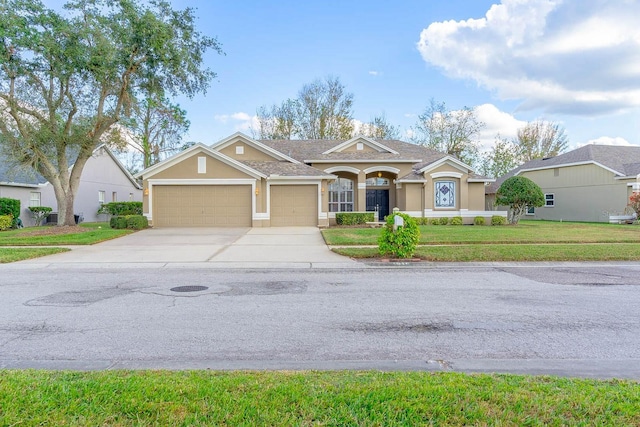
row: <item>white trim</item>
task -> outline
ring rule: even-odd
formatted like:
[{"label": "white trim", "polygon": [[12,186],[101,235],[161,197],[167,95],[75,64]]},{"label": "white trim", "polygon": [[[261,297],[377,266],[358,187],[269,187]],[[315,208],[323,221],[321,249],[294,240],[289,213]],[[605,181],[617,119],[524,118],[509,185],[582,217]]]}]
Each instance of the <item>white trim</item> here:
[{"label": "white trim", "polygon": [[367,188],[366,183],[366,182],[364,183],[358,183],[357,186],[358,190],[362,189],[366,189]]},{"label": "white trim", "polygon": [[[153,186],[180,185],[251,185],[251,195],[255,194],[256,184],[257,180],[253,179],[147,179],[149,193],[148,196],[148,212],[144,215],[150,220],[152,220],[153,206]],[[252,219],[256,212],[256,202],[255,197],[251,197],[252,205]]]},{"label": "white trim", "polygon": [[403,213],[408,215],[412,217],[420,217],[422,216],[422,212],[420,211],[400,211]]},{"label": "white trim", "polygon": [[333,180],[339,178],[336,176],[320,176],[322,177],[314,176],[284,176],[273,174],[266,178],[267,181],[307,181],[311,180],[315,181],[326,180]]},{"label": "white trim", "polygon": [[552,165],[540,167],[521,169],[513,175],[518,175],[523,172],[526,172],[552,169],[566,167],[579,166],[592,164],[600,167],[608,171],[613,173],[624,180],[624,174],[595,161],[591,160],[589,161],[577,162]]},{"label": "white trim", "polygon": [[35,184],[26,184],[14,182],[1,182],[0,180],[0,186],[16,187],[23,188],[35,189],[44,188],[49,183]]},{"label": "white trim", "polygon": [[474,218],[477,216],[489,217],[494,216],[498,216],[507,217],[507,211],[464,211],[460,210],[442,211],[434,211],[430,209],[424,209],[424,217],[433,218],[447,217],[460,216],[464,218]]},{"label": "white trim", "polygon": [[469,183],[483,183],[487,184],[488,183],[492,183],[496,181],[496,179],[488,178],[481,179],[479,178],[468,178],[467,181]]},{"label": "white trim", "polygon": [[451,156],[446,156],[434,162],[427,165],[417,172],[423,173],[436,168],[445,163],[450,162],[453,167],[467,173],[472,170],[470,166]]},{"label": "white trim", "polygon": [[432,179],[445,178],[445,177],[461,179],[463,175],[462,173],[452,172],[437,172],[439,173],[434,173],[430,174],[430,175]]},{"label": "white trim", "polygon": [[246,144],[250,145],[266,154],[268,154],[279,160],[285,160],[299,165],[301,162],[286,155],[285,154],[249,137],[241,132],[237,132],[211,145],[210,148],[216,152],[229,146],[237,141],[237,139],[242,139]]},{"label": "white trim", "polygon": [[259,221],[264,220],[269,220],[269,217],[267,213],[255,213],[253,216],[253,220]]},{"label": "white trim", "polygon": [[396,155],[400,153],[370,138],[361,136],[357,136],[339,144],[324,152],[321,154],[330,154],[336,152],[340,152],[346,148],[350,147],[359,142],[363,143],[379,152],[387,152]]},{"label": "white trim", "polygon": [[343,172],[347,172],[351,173],[356,174],[356,175],[360,173],[360,169],[348,166],[336,166],[328,168],[323,171],[327,173]]},{"label": "white trim", "polygon": [[382,166],[374,166],[367,168],[362,171],[366,174],[368,174],[373,172],[382,171],[397,174],[400,172],[400,169],[388,166],[384,166],[380,165]]},{"label": "white trim", "polygon": [[[555,193],[544,193],[544,203],[543,207],[547,208],[551,208],[555,207]],[[547,205],[547,200],[548,202],[547,195],[551,195],[552,197],[553,198],[549,199],[552,203],[551,205]]]},{"label": "white trim", "polygon": [[260,178],[266,178],[266,175],[234,159],[216,151],[211,150],[211,148],[201,143],[198,143],[176,155],[148,168],[136,175],[138,177],[142,177],[146,179],[179,163],[187,158],[197,154],[197,152],[202,152],[209,155],[214,158],[257,179]]},{"label": "white trim", "polygon": [[423,184],[429,182],[427,179],[414,180],[406,179],[398,179],[393,181],[395,182],[393,183],[400,183],[398,184],[405,183],[409,184],[414,183],[419,183]]}]

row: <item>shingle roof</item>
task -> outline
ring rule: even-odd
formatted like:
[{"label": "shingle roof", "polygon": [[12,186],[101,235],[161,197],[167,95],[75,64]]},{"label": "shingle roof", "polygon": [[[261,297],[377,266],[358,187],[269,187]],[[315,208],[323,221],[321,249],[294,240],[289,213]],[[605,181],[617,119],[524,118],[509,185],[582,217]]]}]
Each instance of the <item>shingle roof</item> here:
[{"label": "shingle roof", "polygon": [[592,162],[600,164],[614,171],[618,177],[631,176],[637,176],[640,172],[640,147],[635,146],[615,146],[590,144],[551,158],[537,159],[524,163],[506,174],[498,178],[495,183],[487,187],[486,194],[491,194],[496,193],[502,183],[508,178],[515,175],[522,170],[538,169],[571,164]]},{"label": "shingle roof", "polygon": [[0,156],[0,183],[17,185],[34,186],[41,184],[44,184],[48,181],[43,177],[30,170],[17,166],[13,165],[4,158]]},{"label": "shingle roof", "polygon": [[296,164],[285,161],[242,161],[240,162],[266,175],[295,176],[323,177],[330,178],[332,175],[310,166],[303,164]]}]

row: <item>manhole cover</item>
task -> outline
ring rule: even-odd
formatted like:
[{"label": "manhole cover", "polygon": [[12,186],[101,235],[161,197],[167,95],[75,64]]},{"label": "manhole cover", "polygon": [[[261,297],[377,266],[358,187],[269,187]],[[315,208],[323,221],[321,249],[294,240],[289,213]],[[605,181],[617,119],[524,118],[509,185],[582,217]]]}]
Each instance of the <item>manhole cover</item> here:
[{"label": "manhole cover", "polygon": [[170,289],[171,291],[176,292],[195,292],[207,290],[209,288],[206,286],[178,286],[180,287],[175,287]]}]

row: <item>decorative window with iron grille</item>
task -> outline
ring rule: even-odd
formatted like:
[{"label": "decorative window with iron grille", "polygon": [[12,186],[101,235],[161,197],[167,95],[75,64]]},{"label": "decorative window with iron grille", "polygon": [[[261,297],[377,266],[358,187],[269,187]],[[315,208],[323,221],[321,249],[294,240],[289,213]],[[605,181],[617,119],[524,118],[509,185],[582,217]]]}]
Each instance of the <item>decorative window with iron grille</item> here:
[{"label": "decorative window with iron grille", "polygon": [[456,204],[456,188],[454,181],[436,181],[435,184],[435,208],[455,208]]}]

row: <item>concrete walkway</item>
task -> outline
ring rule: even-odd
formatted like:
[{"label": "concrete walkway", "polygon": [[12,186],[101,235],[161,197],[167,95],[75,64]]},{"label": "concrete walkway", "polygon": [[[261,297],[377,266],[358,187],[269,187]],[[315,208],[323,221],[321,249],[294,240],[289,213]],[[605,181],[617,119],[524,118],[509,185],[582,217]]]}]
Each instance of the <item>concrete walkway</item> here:
[{"label": "concrete walkway", "polygon": [[314,227],[275,227],[273,228],[163,228],[143,230],[117,239],[89,246],[80,246],[70,247],[73,251],[20,262],[12,265],[35,267],[111,267],[115,265],[133,267],[154,266],[232,268],[248,269],[259,268],[361,268],[362,265],[350,259],[331,252],[325,243],[318,228]]}]

